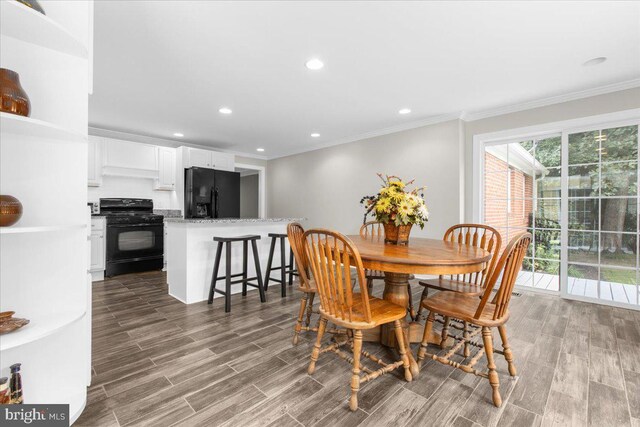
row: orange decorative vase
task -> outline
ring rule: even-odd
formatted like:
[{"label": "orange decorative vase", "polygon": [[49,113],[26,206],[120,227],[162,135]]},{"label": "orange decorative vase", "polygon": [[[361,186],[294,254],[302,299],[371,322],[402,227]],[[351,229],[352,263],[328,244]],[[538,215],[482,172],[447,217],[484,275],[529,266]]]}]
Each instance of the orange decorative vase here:
[{"label": "orange decorative vase", "polygon": [[18,73],[8,69],[0,68],[0,111],[4,112],[28,117],[30,114],[30,100],[26,93],[20,84],[19,76]]},{"label": "orange decorative vase", "polygon": [[410,232],[413,224],[402,225],[398,226],[393,223],[384,223],[385,239],[385,243],[387,244],[404,245],[408,244]]},{"label": "orange decorative vase", "polygon": [[21,217],[23,212],[23,208],[21,202],[16,198],[12,196],[8,195],[0,195],[0,227],[10,226],[18,222]]}]

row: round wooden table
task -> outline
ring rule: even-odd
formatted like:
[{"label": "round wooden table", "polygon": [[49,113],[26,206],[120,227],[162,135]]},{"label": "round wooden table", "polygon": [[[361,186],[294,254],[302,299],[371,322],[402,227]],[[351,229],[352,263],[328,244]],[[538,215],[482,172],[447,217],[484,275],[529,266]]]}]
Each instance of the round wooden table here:
[{"label": "round wooden table", "polygon": [[[492,256],[488,251],[473,246],[434,239],[416,238],[410,238],[408,245],[393,245],[384,243],[384,236],[364,238],[358,234],[349,236],[359,251],[365,268],[385,272],[385,286],[383,294],[384,299],[399,305],[409,307],[408,282],[411,274],[434,275],[468,274],[481,271]],[[363,337],[366,341],[378,341],[387,346],[395,346],[396,342],[393,329],[388,324],[379,328],[368,330]],[[404,325],[407,341],[411,343],[421,342],[423,333],[423,325],[413,321],[409,323],[404,319]],[[410,348],[407,348],[412,367],[412,374],[416,377],[419,372],[419,368],[414,358]],[[432,336],[429,341],[439,345],[440,341],[438,336]]]}]

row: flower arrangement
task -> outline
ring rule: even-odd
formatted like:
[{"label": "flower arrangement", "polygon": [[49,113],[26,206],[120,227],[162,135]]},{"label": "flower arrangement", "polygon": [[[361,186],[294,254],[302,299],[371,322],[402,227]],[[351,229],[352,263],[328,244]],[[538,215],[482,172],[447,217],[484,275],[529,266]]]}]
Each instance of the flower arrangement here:
[{"label": "flower arrangement", "polygon": [[408,191],[406,187],[414,183],[414,179],[405,183],[402,179],[396,176],[377,174],[383,182],[382,188],[376,195],[363,197],[360,202],[366,207],[365,218],[371,213],[379,222],[386,224],[390,223],[399,226],[412,224],[424,229],[424,223],[428,221],[429,213],[425,204],[423,191],[424,192],[425,187],[421,187]]}]

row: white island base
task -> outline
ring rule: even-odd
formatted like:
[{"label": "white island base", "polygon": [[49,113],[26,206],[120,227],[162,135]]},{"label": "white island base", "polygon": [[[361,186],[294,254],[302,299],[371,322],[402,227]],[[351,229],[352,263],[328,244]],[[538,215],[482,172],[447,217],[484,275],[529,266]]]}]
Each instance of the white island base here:
[{"label": "white island base", "polygon": [[[213,272],[217,243],[213,241],[213,237],[232,237],[246,235],[260,235],[261,239],[257,241],[262,276],[263,280],[267,265],[271,238],[267,237],[269,233],[286,233],[287,223],[301,221],[297,218],[249,219],[222,220],[208,219],[180,219],[166,218],[165,222],[166,226],[166,243],[167,279],[170,295],[184,303],[189,304],[207,300]],[[232,243],[232,274],[242,273],[242,243]],[[256,276],[252,252],[249,248],[248,263],[248,277]],[[218,275],[220,277],[226,274],[225,252],[223,250]],[[273,266],[280,266],[280,250],[277,244],[274,254]],[[241,292],[243,284],[234,284],[232,288],[232,294]],[[220,280],[217,285],[218,289],[224,290],[224,280]],[[289,258],[289,247],[287,243],[287,263]],[[214,297],[218,298],[224,296],[216,293]],[[271,286],[281,286],[276,281]],[[257,290],[249,286],[247,290]],[[256,293],[256,303],[260,299]]]}]

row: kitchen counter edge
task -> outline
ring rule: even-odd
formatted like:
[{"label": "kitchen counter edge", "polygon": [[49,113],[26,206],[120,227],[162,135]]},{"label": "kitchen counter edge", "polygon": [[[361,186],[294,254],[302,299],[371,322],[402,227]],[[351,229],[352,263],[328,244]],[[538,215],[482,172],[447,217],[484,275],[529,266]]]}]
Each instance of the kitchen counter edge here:
[{"label": "kitchen counter edge", "polygon": [[166,218],[163,220],[167,223],[177,223],[200,224],[213,224],[236,223],[253,223],[276,222],[300,222],[306,220],[306,218],[251,218],[229,219],[201,219],[195,218],[191,219],[177,218]]}]

